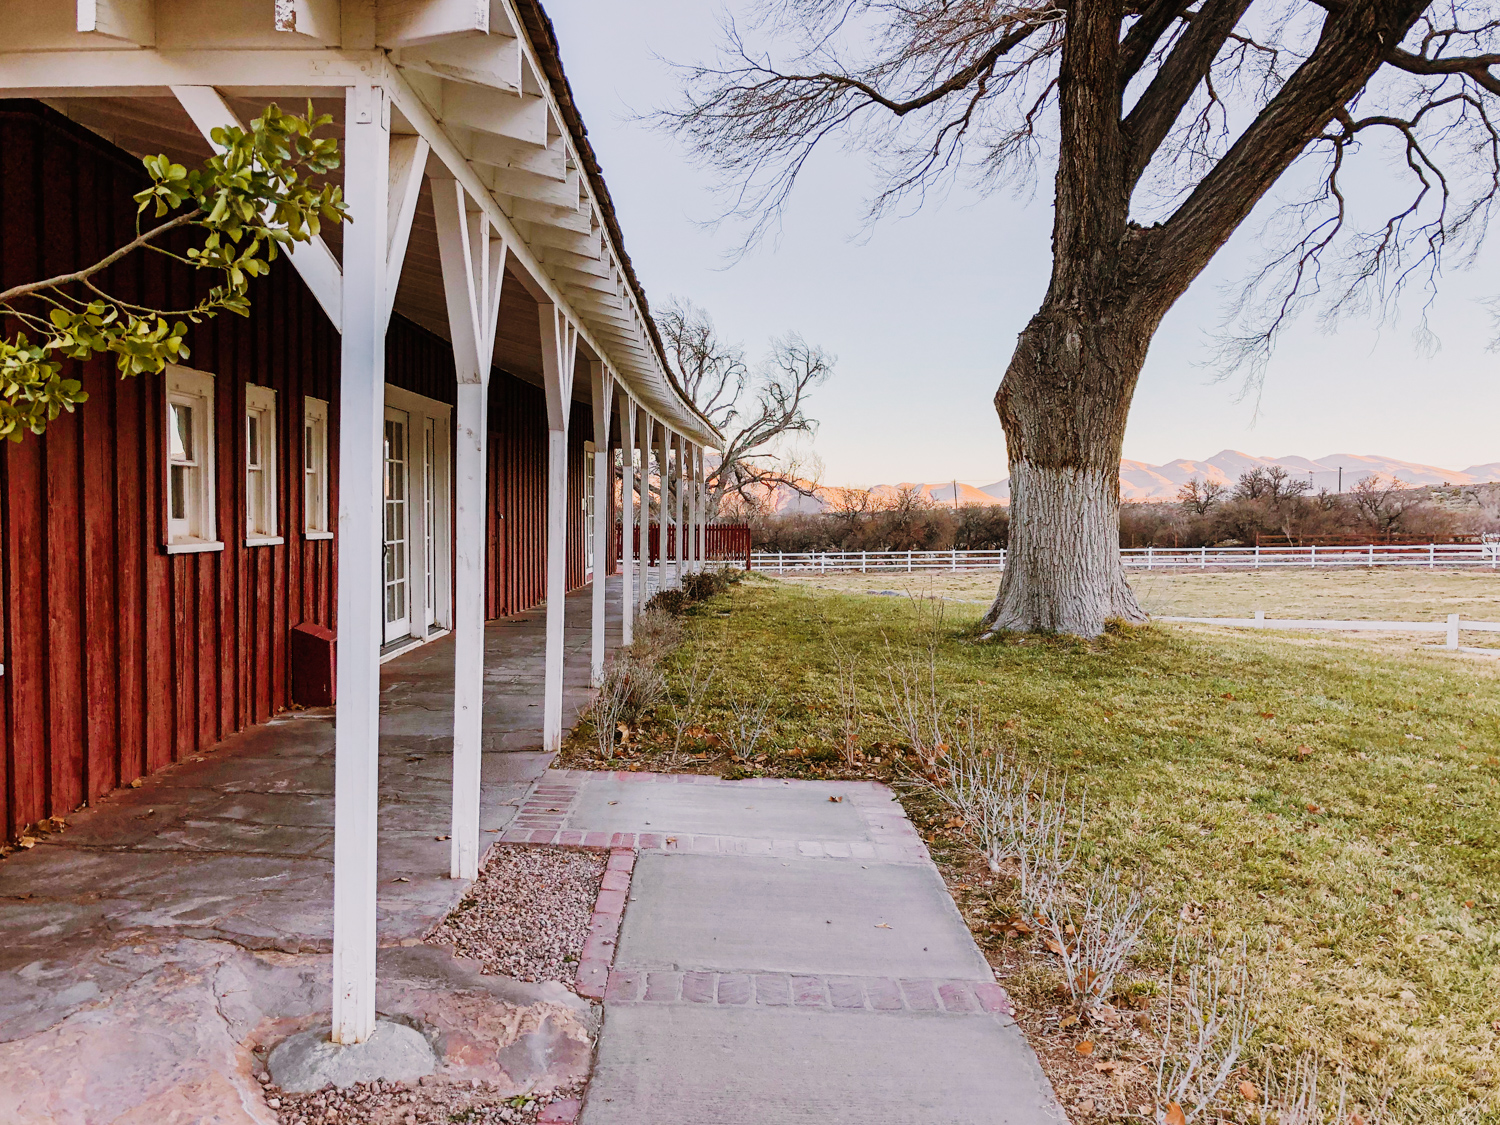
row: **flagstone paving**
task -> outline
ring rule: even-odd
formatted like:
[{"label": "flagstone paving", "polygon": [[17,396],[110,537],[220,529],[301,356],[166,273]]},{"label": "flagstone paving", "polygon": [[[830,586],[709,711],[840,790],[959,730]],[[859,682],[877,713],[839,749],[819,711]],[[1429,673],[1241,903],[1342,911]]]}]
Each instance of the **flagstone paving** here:
[{"label": "flagstone paving", "polygon": [[[67,818],[67,830],[0,863],[0,1121],[10,1125],[101,1125],[108,1122],[275,1123],[253,1074],[258,1056],[249,1050],[328,1019],[332,904],[333,730],[329,713],[294,713],[240,734]],[[479,973],[477,964],[416,943],[459,901],[469,884],[449,879],[453,641],[446,637],[398,657],[381,668],[378,1011],[418,1022],[437,1043],[444,1077],[524,1086],[553,1079],[569,1084],[587,1073],[596,1008],[555,982],[531,985]],[[481,815],[485,846],[499,837],[552,758],[540,750],[543,611],[539,609],[487,627]],[[568,598],[564,720],[570,724],[587,702],[591,590],[584,589]],[[611,582],[610,637],[618,637],[618,582]]]},{"label": "flagstone paving", "polygon": [[871,1125],[930,1122],[951,1125],[1029,1125],[1066,1120],[1001,991],[919,839],[888,789],[877,784],[759,780],[732,782],[695,776],[548,771],[503,839],[612,848],[620,913],[599,913],[578,979],[586,991],[592,981],[604,995],[604,1019],[581,1125]]}]

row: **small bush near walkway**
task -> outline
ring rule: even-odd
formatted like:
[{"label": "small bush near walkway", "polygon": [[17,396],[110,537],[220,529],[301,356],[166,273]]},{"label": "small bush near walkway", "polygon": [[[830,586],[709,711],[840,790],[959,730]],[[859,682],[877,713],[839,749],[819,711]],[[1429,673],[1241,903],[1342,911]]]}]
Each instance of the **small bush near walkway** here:
[{"label": "small bush near walkway", "polygon": [[[948,606],[942,620],[916,600],[812,592],[754,576],[683,618],[684,642],[661,660],[667,700],[642,719],[624,750],[626,769],[690,769],[730,776],[877,778],[896,784],[975,935],[1017,1005],[1020,1020],[1075,1120],[1181,1121],[1276,1121],[1275,1106],[1318,1100],[1317,1123],[1487,1121],[1500,1112],[1500,850],[1500,661],[1421,650],[1418,643],[1164,626],[1115,632],[1095,642],[1027,637],[975,645],[970,631],[983,606]],[[974,818],[942,797],[963,757],[1007,761],[1026,778],[1068,782],[1062,845],[1078,841],[1060,890],[1021,897],[1016,860],[984,854]],[[1217,1030],[1201,1057],[1228,1062],[1218,1085],[1182,1062],[1197,1049],[1186,1029],[1194,1021]],[[732,755],[746,707],[768,699],[767,722],[748,761]],[[1137,943],[1073,949],[1088,925],[1129,940],[1144,916]],[[565,747],[564,765],[607,768],[584,738]],[[1105,995],[1095,994],[1095,972],[1119,965]],[[691,676],[696,716],[678,723]]]}]

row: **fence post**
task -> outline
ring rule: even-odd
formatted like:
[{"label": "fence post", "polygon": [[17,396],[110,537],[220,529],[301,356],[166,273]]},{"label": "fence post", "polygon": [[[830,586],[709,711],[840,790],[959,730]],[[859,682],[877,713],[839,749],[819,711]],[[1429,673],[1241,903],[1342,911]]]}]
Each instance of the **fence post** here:
[{"label": "fence post", "polygon": [[1255,546],[1255,557],[1254,568],[1258,570],[1260,563],[1260,546],[1258,542]]},{"label": "fence post", "polygon": [[1147,548],[1148,556],[1148,570],[1154,568],[1154,546],[1149,544]]},{"label": "fence post", "polygon": [[1200,569],[1206,568],[1206,545],[1200,546]]},{"label": "fence post", "polygon": [[955,571],[958,569],[958,553],[956,548],[952,550],[952,564],[951,569]]},{"label": "fence post", "polygon": [[1451,650],[1457,650],[1459,646],[1459,626],[1460,614],[1448,614],[1447,621],[1447,642],[1446,647]]},{"label": "fence post", "polygon": [[867,550],[861,550],[861,573],[864,574],[867,570]]},{"label": "fence post", "polygon": [[778,552],[778,574],[784,574],[784,552]]},{"label": "fence post", "polygon": [[1310,566],[1315,569],[1316,566],[1316,543],[1310,545]]},{"label": "fence post", "polygon": [[1254,613],[1254,628],[1265,628],[1265,612],[1262,610],[1256,610]]},{"label": "fence post", "polygon": [[1428,563],[1429,569],[1433,568],[1435,564],[1435,545],[1429,542],[1429,556]]},{"label": "fence post", "polygon": [[911,574],[912,568],[912,551],[909,549],[907,553],[907,572]]},{"label": "fence post", "polygon": [[1371,569],[1375,565],[1374,554],[1374,546],[1372,542],[1368,547],[1367,551],[1368,557],[1368,565]]}]

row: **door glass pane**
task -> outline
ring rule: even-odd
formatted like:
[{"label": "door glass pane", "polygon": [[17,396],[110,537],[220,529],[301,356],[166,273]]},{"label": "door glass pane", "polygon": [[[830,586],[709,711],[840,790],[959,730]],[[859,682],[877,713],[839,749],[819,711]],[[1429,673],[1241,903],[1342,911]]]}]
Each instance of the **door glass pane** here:
[{"label": "door glass pane", "polygon": [[408,499],[407,428],[404,414],[391,410],[384,423],[384,564],[386,640],[391,640],[410,632],[408,576]]}]

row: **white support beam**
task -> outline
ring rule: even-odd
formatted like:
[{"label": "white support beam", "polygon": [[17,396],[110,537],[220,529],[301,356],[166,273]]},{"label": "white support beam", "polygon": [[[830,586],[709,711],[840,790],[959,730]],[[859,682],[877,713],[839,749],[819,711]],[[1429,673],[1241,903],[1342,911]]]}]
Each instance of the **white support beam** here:
[{"label": "white support beam", "polygon": [[633,641],[633,625],[635,613],[634,581],[635,577],[636,475],[635,471],[637,406],[634,399],[622,393],[619,398],[620,408],[622,470],[621,487],[622,513],[621,604],[622,610],[621,643],[628,646]]},{"label": "white support beam", "polygon": [[443,81],[441,115],[444,122],[532,144],[544,149],[548,142],[548,108],[545,100],[458,82]]},{"label": "white support beam", "polygon": [[337,46],[342,42],[341,27],[341,10],[339,0],[275,0],[274,13],[274,27],[276,31],[299,36],[313,43],[329,46]]},{"label": "white support beam", "polygon": [[591,656],[591,684],[597,686],[603,682],[605,655],[605,635],[607,568],[613,531],[613,519],[605,521],[600,512],[608,513],[612,479],[612,461],[610,446],[615,380],[602,361],[590,360],[595,455],[594,462],[594,538]]},{"label": "white support beam", "polygon": [[480,838],[484,648],[484,566],[486,538],[486,489],[487,387],[498,323],[498,309],[507,252],[482,210],[470,210],[467,194],[455,179],[434,180],[433,200],[445,297],[457,379],[457,403],[455,461],[455,543],[454,602],[455,672],[450,877],[460,879],[477,879],[480,859]]},{"label": "white support beam", "polygon": [[[488,33],[490,29],[491,0],[378,0],[376,7],[376,39],[380,46],[390,48],[405,47],[454,37]],[[508,19],[503,23],[508,28]]]},{"label": "white support beam", "polygon": [[156,16],[154,0],[76,0],[76,29],[80,33],[144,47],[153,46],[156,42]]},{"label": "white support beam", "polygon": [[507,91],[515,95],[521,94],[521,53],[516,39],[499,35],[484,35],[445,40],[397,50],[394,58],[398,65],[438,77]]},{"label": "white support beam", "polygon": [[[341,266],[321,237],[315,235],[310,241],[281,247],[337,330],[343,331],[343,279]],[[207,85],[174,85],[171,90],[203,136],[212,143],[212,131],[216,128],[235,126],[246,128],[217,89]],[[377,308],[390,308],[384,302],[384,289],[377,293]],[[382,259],[389,251],[389,237],[382,247]],[[388,205],[382,205],[383,216]]]},{"label": "white support beam", "polygon": [[561,745],[568,515],[567,476],[568,423],[571,410],[573,378],[579,332],[563,309],[553,304],[539,304],[544,384],[548,414],[548,449],[546,623],[543,716],[543,750],[557,751]]},{"label": "white support beam", "polygon": [[385,326],[380,315],[387,247],[389,116],[383,89],[366,84],[347,91],[343,161],[344,195],[353,216],[345,228],[344,250],[352,281],[343,291],[340,387],[337,697],[335,727],[335,802],[332,1039],[342,1045],[366,1041],[375,1029],[376,880],[379,723],[379,651],[382,641],[383,458]]},{"label": "white support beam", "polygon": [[395,300],[430,147],[427,141],[419,136],[392,137],[389,176],[387,279],[384,315],[388,324]]},{"label": "white support beam", "polygon": [[687,474],[688,479],[686,520],[689,529],[687,557],[688,573],[697,573],[701,568],[699,564],[700,552],[700,540],[698,495],[699,479],[699,447],[690,443],[688,447]]},{"label": "white support beam", "polygon": [[639,431],[641,455],[641,522],[642,526],[641,543],[641,576],[639,594],[639,609],[643,613],[650,596],[650,569],[651,549],[649,536],[653,512],[650,491],[653,431],[655,420],[652,414],[642,411],[642,426]]}]

